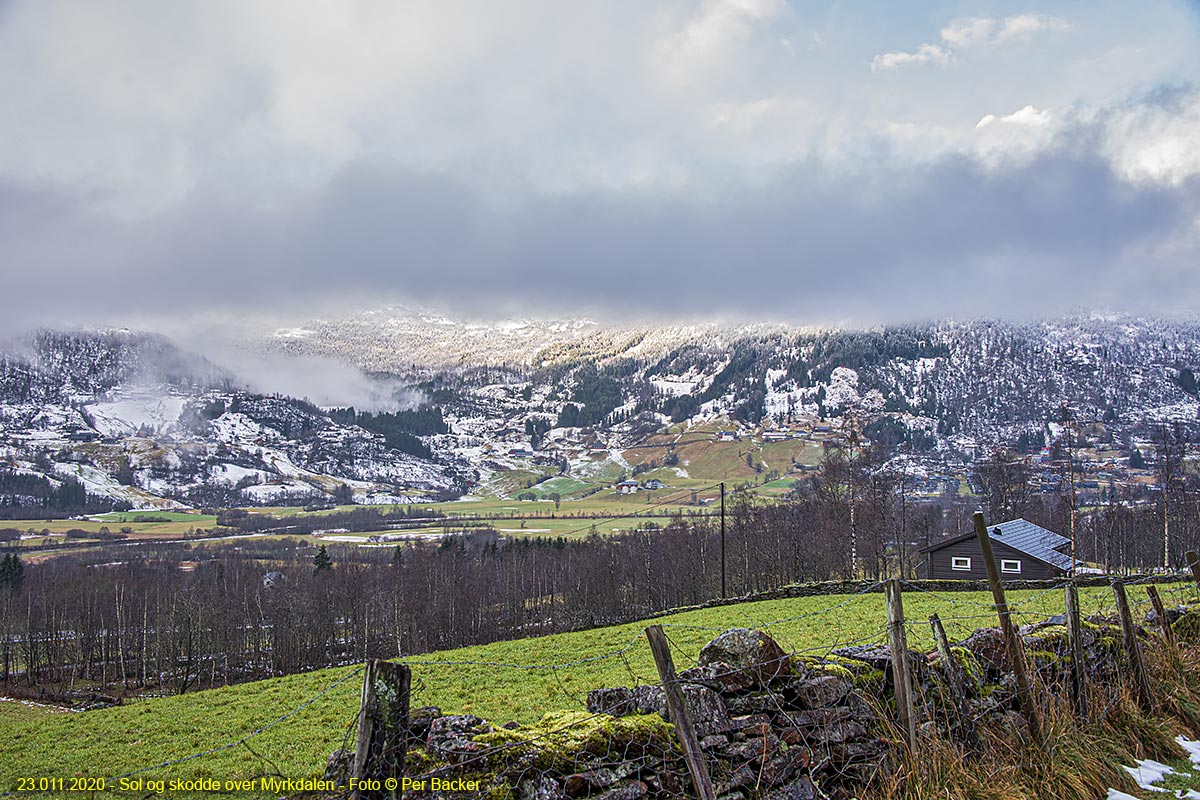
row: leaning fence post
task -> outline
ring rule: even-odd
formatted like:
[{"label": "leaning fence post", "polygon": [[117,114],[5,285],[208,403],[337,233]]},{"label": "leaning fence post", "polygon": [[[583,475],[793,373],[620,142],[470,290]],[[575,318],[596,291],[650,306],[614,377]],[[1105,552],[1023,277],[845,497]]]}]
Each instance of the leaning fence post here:
[{"label": "leaning fence post", "polygon": [[1071,652],[1072,690],[1080,719],[1086,719],[1088,715],[1088,702],[1086,690],[1086,670],[1077,585],[1071,580],[1065,587],[1066,624]]},{"label": "leaning fence post", "polygon": [[1176,641],[1172,626],[1171,621],[1167,614],[1165,607],[1155,586],[1147,585],[1146,590],[1155,613],[1159,628],[1165,643],[1171,646],[1175,645]]},{"label": "leaning fence post", "polygon": [[915,751],[917,744],[916,718],[912,693],[912,685],[906,640],[905,622],[903,612],[901,585],[899,579],[890,579],[885,584],[885,596],[888,620],[888,633],[892,659],[895,699],[899,726],[904,730],[910,747]]},{"label": "leaning fence post", "polygon": [[645,632],[664,688],[669,715],[674,725],[698,797],[702,800],[715,800],[716,795],[711,782],[686,704],[685,698],[677,680],[668,642],[660,624],[646,627]]},{"label": "leaning fence post", "polygon": [[1124,584],[1120,579],[1112,579],[1111,585],[1116,603],[1123,639],[1140,704],[1145,711],[1153,710],[1153,699],[1148,679],[1143,666],[1136,628],[1132,619]]},{"label": "leaning fence post", "polygon": [[1007,659],[1016,679],[1020,704],[1028,724],[1032,738],[1040,745],[1043,741],[1039,719],[1033,703],[1032,692],[1026,669],[1022,644],[1013,625],[986,524],[982,512],[975,512],[973,518],[999,621],[1005,639]]},{"label": "leaning fence post", "polygon": [[1190,550],[1185,553],[1185,557],[1198,591],[1200,591],[1200,555],[1194,550]]},{"label": "leaning fence post", "polygon": [[[366,663],[358,722],[358,736],[351,777],[355,783],[370,780],[385,781],[389,778],[399,780],[403,774],[409,713],[411,676],[409,666],[372,658]],[[352,800],[382,796],[382,793],[361,789],[355,786],[351,794]]]},{"label": "leaning fence post", "polygon": [[972,717],[969,709],[965,687],[963,681],[963,668],[955,661],[943,626],[938,613],[930,614],[929,619],[952,700],[958,714],[960,732],[964,740],[973,747],[976,743],[976,739]]}]

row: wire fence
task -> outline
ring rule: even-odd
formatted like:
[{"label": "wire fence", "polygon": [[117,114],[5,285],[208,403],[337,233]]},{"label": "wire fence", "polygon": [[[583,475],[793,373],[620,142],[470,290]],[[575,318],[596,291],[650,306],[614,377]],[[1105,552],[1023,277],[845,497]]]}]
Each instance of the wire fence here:
[{"label": "wire fence", "polygon": [[[718,792],[761,793],[772,787],[808,782],[833,787],[869,780],[880,770],[882,755],[895,745],[895,672],[883,602],[868,601],[883,585],[877,581],[852,594],[787,617],[764,616],[761,608],[723,607],[723,626],[665,620],[660,625],[680,670],[679,682],[697,730],[699,751],[691,755],[711,777]],[[643,630],[597,651],[562,660],[534,661],[410,658],[403,661],[413,672],[411,720],[405,734],[408,753],[406,776],[411,783],[456,777],[477,781],[480,796],[502,784],[537,796],[540,791],[576,794],[627,786],[632,797],[690,793],[693,764],[685,757],[676,729],[666,725],[672,714]],[[901,623],[911,649],[915,713],[923,730],[959,735],[965,726],[990,718],[1007,719],[1017,711],[1017,700],[1006,684],[1008,654],[960,646],[976,630],[997,627],[996,604],[985,599],[936,590],[912,581],[899,582],[911,613]],[[1063,626],[1065,580],[1044,589],[1020,594],[1007,604],[1015,624],[1021,624],[1031,676],[1038,688],[1036,713],[1044,715],[1070,691],[1071,661]],[[499,723],[468,714],[441,712],[447,671],[462,668],[519,675],[507,680],[515,692],[535,674],[542,708],[564,709],[537,721]],[[1087,657],[1097,714],[1103,715],[1129,699],[1128,654],[1122,651],[1113,592],[1105,586],[1080,591],[1080,612],[1086,621]],[[240,749],[262,765],[261,774],[282,775],[269,756],[255,749],[255,740],[327,700],[347,701],[340,691],[364,673],[362,665],[342,675],[283,714],[226,743],[123,772],[110,781],[150,774]],[[733,623],[794,644],[779,654],[777,674],[765,675],[761,664],[739,659],[736,651],[715,646]],[[1169,608],[1200,602],[1192,582],[1164,583],[1164,576],[1146,576],[1125,582],[1134,619],[1145,624],[1152,602],[1141,589],[1153,581]],[[931,629],[920,615],[933,608],[954,632],[962,664],[944,665],[930,650]],[[344,784],[358,712],[347,719],[341,741],[342,762],[329,773]],[[949,697],[943,676],[946,669],[958,669],[970,680],[965,701]]]}]

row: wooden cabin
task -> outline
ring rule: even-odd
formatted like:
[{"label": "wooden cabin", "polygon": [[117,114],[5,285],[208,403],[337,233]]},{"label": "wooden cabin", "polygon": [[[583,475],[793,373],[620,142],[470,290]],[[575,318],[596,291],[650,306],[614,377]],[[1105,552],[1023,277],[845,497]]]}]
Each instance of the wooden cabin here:
[{"label": "wooden cabin", "polygon": [[[1063,576],[1071,569],[1070,552],[1062,552],[1071,545],[1069,539],[1023,519],[1019,518],[989,526],[993,552],[1002,579],[1051,579]],[[927,578],[944,580],[987,580],[987,573],[977,535],[973,529],[970,533],[947,540],[922,550],[926,555]]]}]

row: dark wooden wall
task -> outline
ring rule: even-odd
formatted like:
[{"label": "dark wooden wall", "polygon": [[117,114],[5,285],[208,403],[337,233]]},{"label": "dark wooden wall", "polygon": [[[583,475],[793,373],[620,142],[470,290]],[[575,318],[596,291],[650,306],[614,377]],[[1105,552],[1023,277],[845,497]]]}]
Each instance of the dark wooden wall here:
[{"label": "dark wooden wall", "polygon": [[[940,580],[973,579],[986,580],[987,574],[978,538],[973,536],[965,540],[928,553],[927,570],[927,577]],[[1021,573],[1001,573],[1001,579],[1046,579],[1059,577],[1063,574],[1061,570],[1007,546],[997,539],[992,537],[993,552],[998,564],[1002,560],[1012,559],[1021,561]],[[955,570],[951,569],[952,557],[971,557],[971,567],[969,571]]]}]

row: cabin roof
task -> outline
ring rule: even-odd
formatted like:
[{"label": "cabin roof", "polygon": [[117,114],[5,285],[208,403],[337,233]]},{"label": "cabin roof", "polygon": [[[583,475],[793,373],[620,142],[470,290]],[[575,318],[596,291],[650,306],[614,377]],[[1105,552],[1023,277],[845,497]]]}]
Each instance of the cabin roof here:
[{"label": "cabin roof", "polygon": [[[1012,549],[1065,571],[1071,569],[1071,556],[1058,551],[1070,543],[1070,539],[1021,518],[988,526],[993,541],[1002,543]],[[925,548],[922,552],[933,552],[975,537],[977,533],[972,532]]]}]

